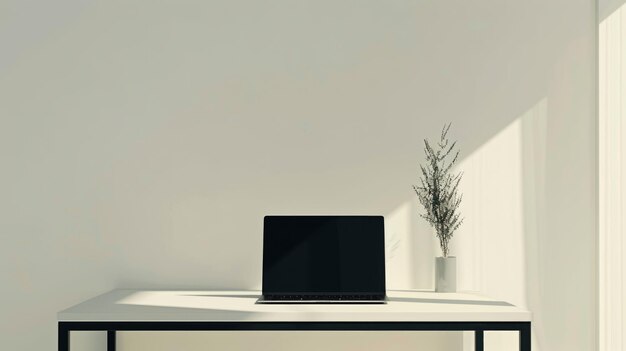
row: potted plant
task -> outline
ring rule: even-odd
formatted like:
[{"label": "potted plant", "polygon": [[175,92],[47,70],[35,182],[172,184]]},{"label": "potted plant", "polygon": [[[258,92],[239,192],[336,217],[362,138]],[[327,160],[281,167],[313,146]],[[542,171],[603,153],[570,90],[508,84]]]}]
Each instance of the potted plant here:
[{"label": "potted plant", "polygon": [[458,188],[462,176],[461,172],[455,173],[452,169],[458,159],[459,152],[456,148],[457,141],[450,143],[447,135],[451,124],[446,124],[443,128],[439,142],[434,146],[426,139],[424,140],[426,160],[425,164],[420,164],[421,175],[419,179],[419,185],[414,185],[413,188],[425,212],[420,214],[434,229],[439,242],[442,253],[442,257],[436,257],[435,264],[435,290],[441,292],[456,292],[456,257],[449,255],[449,243],[454,233],[462,223],[463,219],[458,211],[462,198]]}]

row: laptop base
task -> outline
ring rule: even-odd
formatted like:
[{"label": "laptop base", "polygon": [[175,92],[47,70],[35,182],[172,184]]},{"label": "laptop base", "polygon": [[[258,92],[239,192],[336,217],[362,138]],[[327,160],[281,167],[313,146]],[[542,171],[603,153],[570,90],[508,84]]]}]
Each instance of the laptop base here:
[{"label": "laptop base", "polygon": [[348,299],[350,298],[343,299],[325,299],[321,298],[317,299],[287,298],[282,298],[278,299],[274,297],[269,297],[261,296],[254,304],[320,304],[335,304],[333,305],[342,304],[387,304],[387,296],[375,299]]}]

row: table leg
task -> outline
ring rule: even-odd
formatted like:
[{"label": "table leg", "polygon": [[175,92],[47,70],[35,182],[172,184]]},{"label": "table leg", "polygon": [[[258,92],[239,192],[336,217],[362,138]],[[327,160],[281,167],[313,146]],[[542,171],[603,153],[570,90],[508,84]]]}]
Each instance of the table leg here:
[{"label": "table leg", "polygon": [[519,334],[519,350],[522,351],[531,351],[531,328],[530,323],[529,323],[521,327]]},{"label": "table leg", "polygon": [[475,351],[484,351],[484,331],[482,330],[475,330]]},{"label": "table leg", "polygon": [[64,326],[60,324],[58,326],[58,351],[70,351],[70,330],[68,329]]},{"label": "table leg", "polygon": [[116,351],[116,331],[114,330],[108,330],[107,333],[107,351]]}]

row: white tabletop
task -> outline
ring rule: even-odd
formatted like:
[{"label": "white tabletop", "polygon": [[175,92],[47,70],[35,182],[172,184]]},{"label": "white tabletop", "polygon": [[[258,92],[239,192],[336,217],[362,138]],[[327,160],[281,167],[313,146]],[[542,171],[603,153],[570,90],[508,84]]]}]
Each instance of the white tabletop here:
[{"label": "white tabletop", "polygon": [[254,304],[260,294],[258,291],[165,291],[143,290],[114,290],[57,313],[59,321],[177,321],[258,322],[283,321],[288,322],[321,321],[374,321],[465,321],[489,322],[510,321],[530,321],[530,312],[507,303],[475,294],[463,293],[442,293],[411,291],[388,291],[389,302],[383,305],[276,304]]}]

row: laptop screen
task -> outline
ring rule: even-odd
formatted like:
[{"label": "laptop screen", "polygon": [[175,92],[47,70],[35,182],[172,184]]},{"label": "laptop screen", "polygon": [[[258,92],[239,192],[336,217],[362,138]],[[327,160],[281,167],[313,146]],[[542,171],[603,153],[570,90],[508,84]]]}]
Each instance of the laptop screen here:
[{"label": "laptop screen", "polygon": [[262,287],[264,295],[279,294],[321,295],[376,294],[385,295],[385,273],[384,220],[382,216],[266,216],[264,220],[263,261],[263,278]]}]

